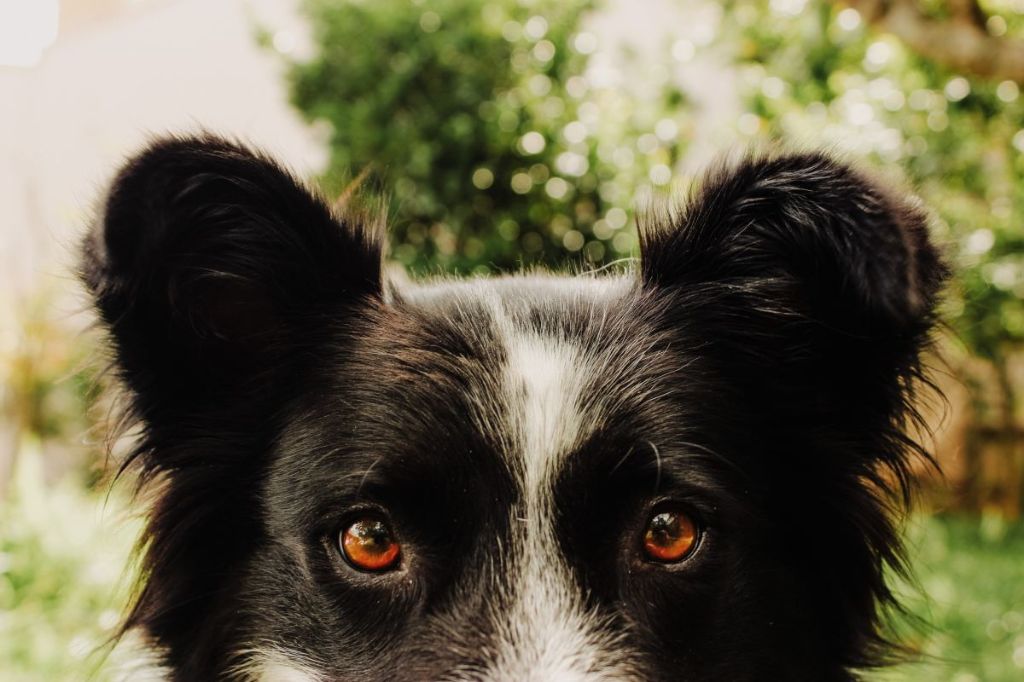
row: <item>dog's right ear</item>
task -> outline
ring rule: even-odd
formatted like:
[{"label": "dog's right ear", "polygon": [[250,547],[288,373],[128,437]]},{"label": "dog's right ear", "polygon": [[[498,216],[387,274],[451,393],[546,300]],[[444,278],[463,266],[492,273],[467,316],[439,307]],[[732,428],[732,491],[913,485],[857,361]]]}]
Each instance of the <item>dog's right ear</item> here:
[{"label": "dog's right ear", "polygon": [[343,324],[347,315],[381,296],[381,249],[376,231],[359,220],[339,218],[296,179],[264,155],[220,138],[206,137],[160,139],[127,163],[112,185],[101,219],[85,240],[81,274],[95,301],[102,321],[110,331],[121,377],[132,391],[138,415],[149,422],[159,412],[175,418],[207,401],[252,400],[252,391],[272,392],[274,382],[334,323]]}]

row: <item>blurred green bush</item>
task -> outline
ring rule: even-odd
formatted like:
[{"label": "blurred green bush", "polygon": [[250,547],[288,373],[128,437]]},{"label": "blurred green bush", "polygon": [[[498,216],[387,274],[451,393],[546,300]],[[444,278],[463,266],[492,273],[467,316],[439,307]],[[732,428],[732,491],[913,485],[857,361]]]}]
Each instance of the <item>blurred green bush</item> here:
[{"label": "blurred green bush", "polygon": [[596,48],[594,35],[581,30],[581,17],[595,4],[589,0],[512,0],[411,2],[404,0],[353,2],[308,0],[303,4],[313,27],[317,52],[311,60],[291,63],[289,78],[293,101],[307,118],[329,128],[330,165],[323,182],[330,192],[341,192],[352,176],[372,166],[389,187],[391,255],[412,271],[488,272],[537,263],[561,269],[572,263],[602,264],[633,253],[637,240],[628,225],[639,185],[668,186],[672,167],[684,153],[687,124],[681,90],[664,82],[651,98],[638,99],[619,89],[595,85],[586,75],[588,57]]}]

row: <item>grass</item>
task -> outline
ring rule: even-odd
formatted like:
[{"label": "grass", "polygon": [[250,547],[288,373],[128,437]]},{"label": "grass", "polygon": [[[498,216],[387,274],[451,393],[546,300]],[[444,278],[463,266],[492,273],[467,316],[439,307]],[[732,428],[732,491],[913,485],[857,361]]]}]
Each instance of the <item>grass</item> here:
[{"label": "grass", "polygon": [[[40,453],[30,445],[22,454],[10,499],[0,512],[0,676],[7,682],[53,682],[88,679],[109,682],[118,678],[114,671],[126,663],[125,654],[104,658],[102,644],[112,633],[127,586],[124,569],[137,525],[123,518],[123,499],[86,492],[77,482],[65,481],[55,486],[43,484]],[[1015,682],[1024,679],[1024,522],[1008,522],[995,515],[978,518],[918,517],[908,532],[914,566],[923,594],[904,585],[905,598],[913,613],[931,624],[926,630],[916,629],[905,621],[897,625],[904,638],[923,653],[922,661],[868,676],[879,682]]]},{"label": "grass", "polygon": [[118,624],[120,604],[124,602],[128,579],[125,573],[136,526],[123,518],[121,499],[88,492],[72,477],[51,486],[43,482],[42,454],[30,439],[21,450],[10,496],[0,511],[0,677],[6,682],[54,682],[88,680],[103,682],[115,679],[114,671],[121,663],[116,656],[106,659],[104,645]]},{"label": "grass", "polygon": [[919,517],[908,530],[908,542],[919,589],[904,588],[905,602],[915,617],[927,625],[922,628],[904,622],[900,628],[908,642],[923,654],[920,661],[877,675],[874,679],[890,681],[1018,682],[1024,678],[1024,521],[1009,522],[996,515],[984,515],[980,518],[950,517]]}]

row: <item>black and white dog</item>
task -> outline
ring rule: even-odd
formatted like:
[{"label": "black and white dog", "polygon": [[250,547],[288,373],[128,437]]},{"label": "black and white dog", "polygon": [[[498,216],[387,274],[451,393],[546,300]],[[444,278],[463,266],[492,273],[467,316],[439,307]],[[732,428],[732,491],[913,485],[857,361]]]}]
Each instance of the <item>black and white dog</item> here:
[{"label": "black and white dog", "polygon": [[714,681],[851,680],[892,653],[881,619],[894,600],[885,575],[902,564],[896,520],[905,503],[914,454],[912,397],[946,270],[927,233],[924,212],[908,197],[827,156],[811,153],[753,156],[711,172],[684,208],[647,221],[638,268],[628,275],[566,277],[535,274],[397,286],[382,281],[381,230],[370,215],[336,213],[268,157],[230,141],[205,136],[157,141],[123,168],[84,247],[83,275],[105,326],[139,435],[132,459],[153,499],[143,540],[144,572],[124,627],[143,632],[173,680],[337,681],[342,680],[657,680]]}]

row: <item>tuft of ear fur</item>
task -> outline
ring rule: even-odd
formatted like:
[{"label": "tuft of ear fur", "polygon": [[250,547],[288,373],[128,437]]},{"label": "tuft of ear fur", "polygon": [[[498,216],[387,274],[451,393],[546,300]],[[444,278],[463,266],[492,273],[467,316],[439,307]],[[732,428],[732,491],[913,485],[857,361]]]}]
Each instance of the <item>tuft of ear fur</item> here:
[{"label": "tuft of ear fur", "polygon": [[256,483],[273,435],[275,411],[302,388],[297,378],[325,334],[382,297],[380,231],[359,216],[338,217],[293,176],[264,155],[235,142],[207,135],[157,140],[125,165],[112,184],[101,217],[82,245],[81,274],[112,342],[116,371],[127,389],[128,421],[138,423],[141,434],[127,463],[139,464],[142,487],[160,486],[143,538],[142,587],[123,628],[139,626],[167,652],[168,660],[189,680],[188,661],[199,657],[174,638],[199,623],[209,632],[191,641],[208,641],[210,647],[226,645],[217,614],[234,608],[219,597],[232,564],[260,537]]},{"label": "tuft of ear fur", "polygon": [[764,494],[788,525],[786,549],[803,563],[793,569],[817,589],[821,622],[833,644],[831,655],[853,669],[880,663],[893,648],[881,632],[880,608],[896,603],[884,577],[888,569],[902,570],[902,549],[896,523],[909,501],[913,456],[929,457],[913,436],[920,424],[914,389],[926,380],[921,360],[936,321],[935,307],[948,270],[928,235],[926,215],[917,201],[820,152],[772,156],[750,156],[712,171],[685,208],[642,229],[641,286],[665,300],[666,324],[700,344],[700,352],[735,391],[731,414],[746,415],[748,433],[772,434],[772,442],[759,443],[755,452],[736,435],[736,448],[746,451],[744,465],[761,477]]}]

